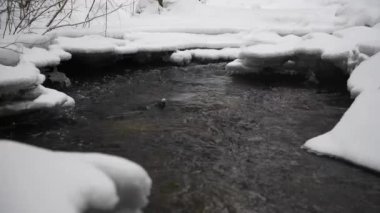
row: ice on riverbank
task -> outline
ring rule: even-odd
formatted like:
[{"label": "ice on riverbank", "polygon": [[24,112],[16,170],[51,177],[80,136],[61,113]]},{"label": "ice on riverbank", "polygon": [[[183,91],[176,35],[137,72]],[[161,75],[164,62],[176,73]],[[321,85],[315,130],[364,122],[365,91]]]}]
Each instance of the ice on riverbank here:
[{"label": "ice on riverbank", "polygon": [[41,74],[39,70],[31,63],[23,60],[15,67],[0,65],[0,96],[1,100],[0,105],[0,117],[3,116],[11,115],[33,110],[60,107],[72,107],[75,103],[72,98],[61,92],[52,89],[46,88],[41,85],[45,79],[45,76]]},{"label": "ice on riverbank", "polygon": [[[22,48],[22,52],[21,56],[24,61],[27,61],[33,64],[37,67],[39,67],[56,66],[60,64],[61,60],[59,53],[51,51],[49,51],[45,49],[37,47],[34,47],[30,48]],[[70,57],[65,57],[65,59],[70,59]]]},{"label": "ice on riverbank", "polygon": [[233,60],[237,58],[240,51],[240,48],[224,48],[222,49],[194,49],[179,51],[177,51],[170,55],[169,60],[171,62],[180,65],[186,65],[190,63],[190,62],[194,60],[202,62],[223,61],[229,61]]},{"label": "ice on riverbank", "polygon": [[[359,64],[369,56],[373,55],[380,51],[380,30],[376,28],[363,27],[354,27],[336,31],[332,35],[324,33],[311,33],[302,37],[292,36],[291,35],[282,37],[276,34],[260,33],[257,35],[251,35],[251,39],[247,38],[248,41],[252,41],[253,45],[243,48],[237,60],[226,67],[233,72],[261,72],[264,68],[268,67],[276,69],[281,68],[288,68],[300,69],[305,68],[305,65],[310,67],[314,66],[316,60],[320,60],[329,62],[342,70],[350,73]],[[314,62],[305,63],[305,59],[312,59]],[[295,65],[293,67],[289,67],[289,60]],[[265,39],[269,37],[272,39]]]},{"label": "ice on riverbank", "polygon": [[380,159],[379,155],[380,145],[378,128],[380,124],[380,114],[378,109],[380,108],[380,75],[379,71],[380,63],[380,52],[363,62],[354,69],[349,78],[347,84],[352,97],[356,97],[354,102],[334,128],[330,131],[320,136],[311,139],[306,142],[303,147],[311,151],[322,155],[326,155],[341,158],[362,166],[378,171],[380,171]]},{"label": "ice on riverbank", "polygon": [[0,140],[0,169],[2,173],[0,184],[0,212],[15,213],[25,212],[42,213],[49,213],[53,212],[62,213],[80,213],[90,209],[95,210],[109,210],[116,209],[131,212],[137,212],[147,204],[147,198],[150,194],[151,180],[145,170],[135,163],[118,157],[103,154],[87,153],[54,152],[49,150],[35,147],[15,142]]},{"label": "ice on riverbank", "polygon": [[[65,51],[57,45],[51,44],[51,38],[47,36],[26,36],[24,37],[9,37],[0,43],[0,45],[4,45],[4,42],[11,42],[3,48],[0,48],[0,58],[6,58],[0,60],[0,117],[30,111],[42,109],[56,108],[63,107],[73,107],[75,103],[73,99],[65,94],[56,90],[47,88],[41,85],[45,80],[45,76],[41,74],[38,68],[47,67],[54,67],[59,65],[63,61],[71,59],[71,54]],[[2,53],[7,53],[5,57]]]},{"label": "ice on riverbank", "polygon": [[380,171],[380,157],[379,153],[380,147],[380,131],[377,130],[380,125],[380,115],[379,111],[380,105],[380,89],[375,89],[373,90],[366,90],[360,94],[335,127],[327,133],[309,140],[303,145],[304,148],[309,150],[318,154],[331,156],[341,158],[356,164],[378,171]]},{"label": "ice on riverbank", "polygon": [[270,69],[303,70],[314,69],[312,68],[318,69],[320,61],[328,62],[339,68],[343,71],[349,73],[354,69],[356,65],[362,61],[364,56],[360,53],[356,45],[348,40],[342,39],[335,36],[323,33],[312,33],[302,37],[292,36],[287,36],[278,38],[272,43],[257,44],[242,49],[237,60],[227,65],[227,69],[234,73],[264,72]]},{"label": "ice on riverbank", "polygon": [[371,28],[369,27],[361,26],[359,27],[354,27],[341,30],[334,32],[334,35],[345,40],[350,43],[354,44],[358,47],[360,52],[369,56],[371,56],[375,54],[380,51],[380,29],[374,28],[376,27]]},{"label": "ice on riverbank", "polygon": [[0,63],[0,94],[1,96],[14,94],[19,92],[19,91],[32,88],[42,83],[46,79],[33,64],[25,62],[20,62],[16,67],[1,65]]},{"label": "ice on riverbank", "polygon": [[379,73],[380,65],[380,53],[377,53],[377,54],[373,56],[367,60],[363,62],[353,71],[348,80],[347,85],[352,97],[356,97],[357,96],[361,93],[368,90],[372,90],[379,89],[380,87],[380,71]]},{"label": "ice on riverbank", "polygon": [[232,34],[210,35],[201,34],[179,33],[148,33],[137,32],[124,34],[123,39],[109,38],[97,35],[85,36],[72,38],[66,37],[58,37],[56,40],[56,44],[65,50],[72,53],[96,53],[131,54],[139,52],[155,52],[174,51],[179,50],[201,48],[216,49],[220,49],[229,47],[233,47],[237,48],[241,46],[243,42],[242,38],[243,34]]},{"label": "ice on riverbank", "polygon": [[47,88],[41,85],[37,86],[27,90],[19,91],[19,94],[12,97],[6,97],[3,103],[0,102],[0,116],[7,116],[20,113],[25,112],[43,109],[59,108],[63,108],[72,107],[75,105],[75,100],[63,93],[56,90]]},{"label": "ice on riverbank", "polygon": [[67,37],[58,37],[55,41],[56,45],[68,52],[73,53],[107,53],[114,54],[112,53],[132,54],[137,52],[137,48],[136,48],[127,41],[126,40],[110,38],[98,35],[90,35],[86,36],[73,38]]}]

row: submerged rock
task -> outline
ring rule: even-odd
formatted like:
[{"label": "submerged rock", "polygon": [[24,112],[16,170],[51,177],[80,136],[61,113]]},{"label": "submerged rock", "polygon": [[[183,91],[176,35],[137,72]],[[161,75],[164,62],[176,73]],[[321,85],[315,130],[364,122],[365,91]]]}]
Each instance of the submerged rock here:
[{"label": "submerged rock", "polygon": [[52,72],[47,72],[46,75],[47,77],[46,84],[53,86],[51,87],[66,88],[71,86],[71,82],[69,78],[63,72],[59,72],[56,66]]}]

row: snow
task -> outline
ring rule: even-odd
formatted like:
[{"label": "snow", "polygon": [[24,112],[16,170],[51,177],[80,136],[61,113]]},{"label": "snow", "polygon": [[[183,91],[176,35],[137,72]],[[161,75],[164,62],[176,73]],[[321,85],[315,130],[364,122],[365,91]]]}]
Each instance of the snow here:
[{"label": "snow", "polygon": [[44,213],[49,213],[53,212],[62,213],[77,213],[84,212],[89,209],[104,210],[113,210],[119,202],[126,200],[123,207],[131,212],[138,212],[145,204],[150,191],[151,181],[145,170],[138,165],[125,159],[108,155],[95,153],[82,153],[56,152],[16,142],[2,140],[0,143],[0,169],[2,173],[0,184],[0,212],[15,213],[23,212]]},{"label": "snow", "polygon": [[50,45],[48,49],[49,53],[56,56],[61,60],[59,61],[67,61],[71,59],[72,55],[69,53],[63,50],[60,46],[56,45]]},{"label": "snow", "polygon": [[147,173],[142,167],[135,163],[116,156],[108,156],[103,154],[93,153],[61,153],[73,159],[77,159],[81,161],[87,162],[93,165],[100,170],[106,174],[111,178],[115,185],[117,190],[117,194],[119,198],[119,203],[117,207],[119,210],[123,210],[136,211],[148,204],[148,195],[150,194],[150,190],[152,182]]},{"label": "snow", "polygon": [[[295,8],[300,9],[321,8],[326,6],[327,5],[332,6],[334,2],[324,1],[318,0],[237,0],[233,1],[225,0],[208,0],[206,2],[208,5],[212,5],[226,7],[226,6],[231,7],[243,8],[260,9],[293,9]],[[335,2],[339,2],[340,1],[335,1]]]},{"label": "snow", "polygon": [[236,0],[232,1],[226,0],[206,0],[208,5],[223,7],[243,8],[247,9],[256,10],[261,10],[296,9],[310,9],[331,8],[335,10],[335,15],[340,18],[342,22],[344,22],[346,27],[356,25],[367,25],[372,26],[380,22],[380,2],[377,0],[363,0],[359,1],[345,0]]},{"label": "snow", "polygon": [[20,59],[20,58],[19,54],[15,51],[11,49],[1,48],[0,49],[0,65],[11,66],[15,66],[19,63]]},{"label": "snow", "polygon": [[60,108],[72,107],[75,105],[75,101],[70,97],[63,93],[53,89],[43,87],[42,85],[39,85],[34,88],[24,91],[16,96],[13,101],[9,101],[1,104],[0,107],[0,117],[5,116],[22,113],[23,112],[37,110],[41,109]]},{"label": "snow", "polygon": [[344,29],[333,33],[335,35],[348,41],[358,46],[360,52],[369,56],[371,56],[375,54],[380,51],[380,29],[373,28],[362,26],[358,26],[360,27],[355,27]]},{"label": "snow", "polygon": [[58,37],[55,41],[56,45],[71,53],[104,53],[127,54],[134,54],[138,52],[154,52],[173,51],[183,49],[206,48],[220,49],[230,47],[240,47],[242,44],[242,38],[243,34],[232,34],[210,35],[183,33],[151,33],[136,32],[132,33],[126,33],[123,37],[123,39],[118,39],[106,37],[98,35],[91,35],[73,38],[65,37]]},{"label": "snow", "polygon": [[61,61],[67,60],[71,59],[71,54],[65,51],[58,46],[56,45],[50,45],[48,49],[46,49],[38,47],[34,47],[30,48],[24,47],[20,50],[22,51],[21,58],[25,61],[27,61],[33,63],[36,67],[40,67],[55,66],[59,65]]},{"label": "snow", "polygon": [[[55,40],[55,44],[66,51],[73,53],[101,53],[124,54],[134,54],[140,52],[165,52],[177,51],[171,56],[170,61],[180,64],[186,64],[190,62],[192,58],[199,60],[231,60],[237,57],[240,47],[246,43],[245,39],[246,33],[224,34],[215,35],[184,33],[177,33],[153,32],[149,33],[145,32],[132,32],[128,33],[125,33],[122,39],[111,38],[98,35],[89,35],[78,37],[59,37]],[[185,51],[178,51],[176,50],[187,50]]]},{"label": "snow", "polygon": [[379,156],[380,145],[379,141],[380,135],[378,128],[380,124],[380,90],[376,89],[372,90],[366,90],[360,94],[335,127],[330,131],[320,136],[308,140],[302,147],[318,154],[326,155],[344,159],[353,163],[378,171],[380,171],[380,154]]},{"label": "snow", "polygon": [[203,61],[203,62],[208,61],[228,61],[233,60],[237,58],[240,51],[240,48],[225,48],[221,49],[193,49],[181,51],[177,51],[171,54],[169,58],[169,61],[176,64],[181,65],[185,65],[189,64],[192,60]]},{"label": "snow", "polygon": [[352,97],[355,97],[361,93],[368,90],[372,90],[379,89],[380,87],[380,74],[379,70],[380,64],[380,53],[377,53],[377,54],[373,56],[367,60],[363,62],[353,71],[348,80],[347,85]]},{"label": "snow", "polygon": [[33,110],[60,107],[73,107],[75,104],[74,100],[70,97],[63,93],[52,89],[46,88],[41,85],[45,79],[45,76],[41,74],[39,70],[32,63],[22,60],[16,67],[0,65],[0,96],[2,100],[0,104],[0,117]]},{"label": "snow", "polygon": [[183,51],[177,51],[171,54],[169,58],[169,61],[178,65],[186,65],[191,63],[193,57],[191,52],[187,50]]},{"label": "snow", "polygon": [[[12,42],[4,49],[0,48],[0,58],[6,54],[6,60],[0,59],[0,117],[34,110],[43,109],[63,107],[72,107],[76,104],[73,99],[65,94],[56,90],[43,87],[41,84],[45,81],[45,76],[41,74],[38,68],[50,66],[56,67],[62,61],[71,59],[71,54],[65,51],[59,46],[54,44],[50,44],[51,37],[47,36],[26,36],[24,37],[9,37],[4,40]],[[2,40],[0,44],[4,44]]]},{"label": "snow", "polygon": [[[70,17],[65,19],[63,23],[69,25],[64,28],[59,28],[54,32],[81,31],[88,31],[106,34],[116,31],[140,31],[201,33],[205,34],[212,33],[228,33],[254,30],[275,31],[281,34],[291,34],[304,35],[311,32],[330,32],[355,25],[367,25],[372,26],[380,22],[379,2],[375,0],[363,0],[359,2],[348,0],[238,0],[231,1],[223,0],[209,0],[204,4],[197,0],[164,0],[164,8],[160,8],[156,0],[113,0],[108,6],[108,12],[122,6],[119,10],[108,15],[106,24],[106,16],[101,16],[90,23],[78,24],[84,21],[91,6],[91,1],[77,1],[69,2],[66,6],[65,11],[72,11]],[[94,10],[90,13],[90,17],[98,16],[106,12],[105,0],[95,0]],[[43,17],[31,25],[30,31],[40,33],[45,31],[48,18]],[[61,13],[52,25],[56,25],[65,16]]]},{"label": "snow", "polygon": [[[378,152],[380,148],[378,128],[380,115],[378,108],[380,107],[380,76],[378,68],[380,65],[380,48],[379,31],[376,27],[372,28],[362,26],[349,28],[335,32],[334,35],[356,46],[359,53],[358,57],[353,57],[359,60],[352,60],[352,71],[347,82],[347,87],[355,101],[335,127],[330,131],[320,136],[311,139],[306,142],[303,147],[318,154],[326,155],[341,158],[356,164],[378,171],[380,171],[380,160]],[[337,48],[333,47],[330,51],[336,51],[328,55],[336,55]],[[352,58],[352,56],[343,55],[343,57]]]},{"label": "snow", "polygon": [[255,30],[273,30],[283,34],[288,34],[292,33],[299,34],[305,34],[312,31],[332,32],[334,30],[344,25],[335,16],[335,9],[324,8],[322,9],[285,9],[267,10],[269,9],[256,10],[241,8],[227,8],[204,5],[194,0],[192,1],[179,1],[164,12],[160,14],[149,14],[132,17],[128,22],[128,29],[132,31],[167,32],[181,32],[205,34],[235,33],[237,32]]},{"label": "snow", "polygon": [[[290,36],[279,37],[279,35],[270,35],[275,38],[271,43],[266,42],[242,48],[237,60],[227,65],[227,68],[233,72],[260,72],[265,67],[281,68],[289,64],[288,61],[291,60],[295,63],[293,69],[304,65],[303,60],[307,57],[311,57],[315,60],[321,59],[332,63],[343,70],[349,72],[359,63],[361,62],[362,58],[356,45],[345,39],[342,39],[332,35],[324,33],[311,33],[302,37]],[[258,38],[254,38],[252,41],[261,40]]]},{"label": "snow", "polygon": [[50,42],[54,37],[50,35],[32,34],[20,34],[16,35],[6,35],[4,39],[3,37],[1,41],[0,39],[0,45],[3,46],[9,44],[17,45],[22,46],[29,48],[34,47],[42,47],[46,48],[50,43]]},{"label": "snow", "polygon": [[0,95],[19,92],[18,91],[34,87],[42,83],[45,79],[45,78],[33,64],[25,62],[20,62],[16,67],[6,66],[0,64]]},{"label": "snow", "polygon": [[61,47],[66,51],[73,53],[110,53],[117,52],[126,54],[127,53],[137,53],[137,48],[128,45],[129,42],[124,40],[104,37],[99,35],[89,35],[87,36],[79,37],[75,38],[63,37],[58,37],[55,41],[57,46]]},{"label": "snow", "polygon": [[[35,66],[39,67],[54,66],[59,65],[61,61],[70,60],[71,58],[71,54],[65,51],[58,45],[50,44],[54,38],[50,36],[24,35],[19,37],[15,36],[6,37],[4,40],[0,41],[0,64],[6,65],[8,64],[1,63],[2,58],[7,58],[14,62],[7,66],[16,66],[20,59],[33,63]],[[1,48],[1,46],[5,46],[5,49]],[[5,57],[6,53],[8,56]]]},{"label": "snow", "polygon": [[60,60],[59,56],[56,55],[48,52],[48,51],[42,48],[37,47],[36,47],[29,48],[25,48],[23,49],[23,53],[21,57],[26,61],[33,63],[36,67],[55,66],[56,66],[60,64]]},{"label": "snow", "polygon": [[[280,42],[283,41],[284,38],[277,33],[272,31],[252,31],[244,37],[244,43],[247,47],[249,45],[262,44],[275,44]],[[296,36],[292,36],[297,39],[298,37]]]},{"label": "snow", "polygon": [[139,47],[139,51],[166,51],[182,49],[207,48],[218,49],[228,47],[239,47],[242,43],[241,38],[243,34],[239,33],[235,34],[225,34],[211,35],[203,34],[181,33],[151,33],[138,32],[134,33],[126,33],[123,38],[129,41]]},{"label": "snow", "polygon": [[[68,96],[63,93],[53,89],[45,88],[41,85],[36,88],[33,92],[37,92],[37,94],[40,94],[37,98],[32,101],[31,105],[27,104],[25,108],[25,109],[40,108],[52,108],[58,106],[68,107],[73,106],[75,102],[72,98]],[[17,108],[18,107],[14,107],[13,109]]]},{"label": "snow", "polygon": [[346,23],[346,26],[350,26],[354,25],[358,26],[363,25],[372,26],[380,22],[380,2],[377,0],[363,0],[359,1],[345,0],[340,0],[340,8],[339,6],[335,14],[339,17],[343,18]]}]

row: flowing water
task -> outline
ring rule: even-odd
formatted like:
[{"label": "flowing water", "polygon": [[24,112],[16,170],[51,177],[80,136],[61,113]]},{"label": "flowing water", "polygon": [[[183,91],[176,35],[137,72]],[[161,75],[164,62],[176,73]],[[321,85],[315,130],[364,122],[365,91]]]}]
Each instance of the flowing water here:
[{"label": "flowing water", "polygon": [[[350,104],[350,98],[344,93],[318,93],[316,88],[306,86],[302,83],[285,81],[263,82],[247,77],[232,77],[225,74],[223,63],[183,67],[161,66],[129,69],[123,66],[118,67],[118,72],[87,78],[74,78],[74,85],[66,92],[77,101],[75,110],[64,113],[36,113],[5,121],[0,127],[0,138],[8,138],[52,149],[102,152],[126,157],[142,165],[149,173],[153,180],[153,187],[149,205],[144,212],[187,212],[191,213],[206,212],[224,213],[231,212],[241,213],[250,212],[346,212],[380,212],[380,176],[341,161],[310,154],[299,148],[306,140],[330,130],[338,121]],[[167,100],[164,109],[157,104],[163,97]]]}]

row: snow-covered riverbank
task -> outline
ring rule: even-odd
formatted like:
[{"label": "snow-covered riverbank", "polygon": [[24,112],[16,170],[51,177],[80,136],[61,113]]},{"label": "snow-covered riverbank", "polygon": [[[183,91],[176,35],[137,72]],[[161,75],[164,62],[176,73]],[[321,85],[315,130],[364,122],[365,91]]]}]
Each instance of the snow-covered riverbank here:
[{"label": "snow-covered riverbank", "polygon": [[[235,7],[230,8],[230,3],[212,1],[208,2],[170,0],[165,2],[165,8],[160,8],[157,1],[146,0],[137,2],[135,8],[140,14],[128,17],[126,10],[121,10],[109,17],[107,29],[103,29],[104,19],[95,20],[90,28],[79,28],[75,26],[56,29],[43,36],[29,35],[8,36],[0,42],[1,46],[19,53],[20,63],[16,66],[8,66],[5,57],[10,51],[0,53],[3,66],[0,83],[4,87],[17,89],[1,91],[1,96],[7,101],[0,104],[4,116],[10,109],[14,109],[12,113],[44,108],[74,106],[74,100],[52,90],[41,89],[42,77],[33,67],[57,66],[62,60],[69,60],[72,53],[96,53],[129,54],[170,51],[175,53],[164,59],[177,64],[186,64],[194,60],[209,61],[238,59],[227,67],[235,70],[243,70],[247,67],[252,71],[254,66],[258,70],[267,63],[273,63],[276,67],[288,62],[290,69],[294,69],[292,60],[283,62],[284,57],[289,58],[295,55],[317,55],[311,57],[331,61],[342,70],[351,70],[368,55],[373,54],[380,49],[379,41],[375,38],[379,36],[378,28],[362,27],[339,31],[354,25],[373,25],[380,20],[375,1],[368,0],[360,4],[344,1],[325,1],[317,0],[311,2],[290,0],[286,3],[278,1],[240,1],[234,2]],[[13,78],[13,85],[26,79],[17,79],[17,75],[10,74],[14,69],[31,77],[27,85],[16,87],[10,84],[9,78]],[[69,22],[77,22],[84,14],[89,5],[75,3],[76,15],[70,18]],[[55,94],[55,100],[48,103],[35,102],[38,96],[50,92],[51,97]],[[34,91],[33,96],[27,95],[14,103],[7,97],[13,97],[26,91]],[[29,28],[43,32],[42,26],[36,23]],[[366,13],[355,14],[355,9]]]},{"label": "snow-covered riverbank", "polygon": [[[359,165],[380,171],[380,159],[378,151],[380,146],[380,137],[377,132],[380,102],[379,98],[380,76],[378,72],[380,60],[380,3],[376,0],[354,2],[346,0],[315,0],[311,2],[306,0],[270,1],[257,0],[233,2],[234,8],[228,6],[232,1],[209,1],[208,5],[196,1],[176,0],[167,1],[165,8],[158,7],[158,2],[151,0],[142,1],[141,14],[133,16],[121,15],[109,18],[110,25],[104,30],[103,20],[86,29],[78,28],[62,28],[49,32],[45,35],[35,34],[23,34],[6,37],[0,41],[0,96],[0,117],[38,109],[73,107],[76,101],[62,92],[42,86],[45,78],[38,69],[46,67],[55,67],[65,60],[70,60],[72,54],[98,54],[129,55],[150,53],[170,52],[171,56],[161,59],[184,66],[194,60],[213,61],[222,60],[231,61],[226,68],[233,73],[266,72],[285,68],[292,71],[313,72],[317,69],[324,69],[320,62],[327,62],[349,76],[348,89],[356,100],[334,129],[323,135],[309,140],[303,147],[313,152],[345,159]],[[31,156],[42,153],[41,164],[35,165],[42,171],[52,170],[42,162],[57,159],[57,155],[45,150],[37,150],[31,147],[24,147],[13,142],[2,142],[6,149],[1,149],[19,154],[0,161],[1,168],[8,168],[12,163],[8,160],[15,158],[24,160],[20,164],[27,162],[29,158],[23,158],[24,153]],[[85,167],[95,173],[94,166],[113,177],[114,171],[119,174],[118,170],[108,170],[108,160],[103,161],[95,155],[94,159],[85,157]],[[109,186],[105,191],[110,195],[105,207],[113,208],[118,197],[115,193],[113,182],[99,174],[100,181]],[[91,204],[92,200],[82,200],[83,202],[74,206],[62,206],[74,209],[70,212],[81,212],[85,206],[98,207]],[[85,183],[78,181],[80,187],[73,191],[74,196],[82,196],[82,193],[93,193]],[[150,182],[146,181],[143,185],[145,197],[149,194]],[[16,173],[7,172],[17,177],[26,175],[20,166]],[[82,157],[69,154],[64,155],[71,156],[68,165],[75,164],[71,161],[72,157],[82,162]],[[65,164],[67,158],[54,161],[58,165]],[[46,30],[33,26],[38,33]],[[138,180],[149,179],[145,173]],[[34,184],[34,182],[24,182],[20,179],[20,184]],[[19,212],[17,208],[10,211],[7,205],[7,212]],[[136,205],[136,210],[146,204]],[[1,196],[9,192],[0,191]],[[63,194],[65,200],[70,199]]]}]

